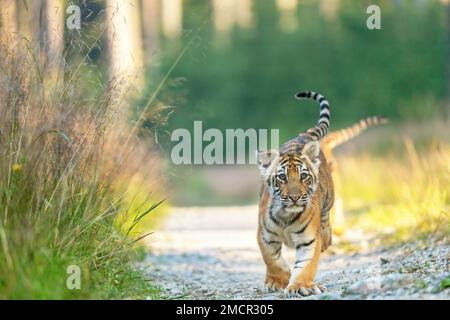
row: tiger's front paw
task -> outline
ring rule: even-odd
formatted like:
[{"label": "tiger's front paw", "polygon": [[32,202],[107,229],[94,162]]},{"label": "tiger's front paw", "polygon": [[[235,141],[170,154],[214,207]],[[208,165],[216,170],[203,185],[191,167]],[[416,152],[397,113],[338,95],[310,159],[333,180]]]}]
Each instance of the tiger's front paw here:
[{"label": "tiger's front paw", "polygon": [[312,284],[298,283],[293,283],[295,284],[290,284],[285,288],[284,292],[285,296],[290,297],[304,297],[316,294],[320,294],[326,291],[326,289],[324,285],[318,284],[310,283]]},{"label": "tiger's front paw", "polygon": [[267,276],[266,278],[265,285],[265,289],[267,293],[273,292],[276,291],[280,291],[282,292],[286,287],[288,283],[289,278],[289,274],[285,275],[279,276]]}]

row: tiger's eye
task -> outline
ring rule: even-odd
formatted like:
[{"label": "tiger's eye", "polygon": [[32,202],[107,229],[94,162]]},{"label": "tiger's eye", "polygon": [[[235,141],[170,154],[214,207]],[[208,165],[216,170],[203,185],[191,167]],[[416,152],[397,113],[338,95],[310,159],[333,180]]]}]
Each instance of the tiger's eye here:
[{"label": "tiger's eye", "polygon": [[281,174],[277,176],[280,178],[278,179],[285,180],[286,180],[286,175],[285,174]]},{"label": "tiger's eye", "polygon": [[302,180],[306,179],[308,175],[305,173],[301,173],[301,175],[300,176]]}]

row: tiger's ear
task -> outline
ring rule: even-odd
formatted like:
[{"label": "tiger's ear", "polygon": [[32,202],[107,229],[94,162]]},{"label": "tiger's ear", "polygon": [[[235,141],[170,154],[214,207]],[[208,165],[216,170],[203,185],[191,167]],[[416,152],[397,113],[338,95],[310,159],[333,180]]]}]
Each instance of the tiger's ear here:
[{"label": "tiger's ear", "polygon": [[278,151],[272,149],[270,150],[256,151],[256,160],[257,158],[258,167],[262,176],[267,175],[270,170],[271,165],[278,159],[279,155]]},{"label": "tiger's ear", "polygon": [[319,155],[320,153],[320,145],[318,141],[311,141],[311,142],[306,143],[301,152],[302,154],[308,157],[313,164],[316,169],[318,169],[320,165]]}]

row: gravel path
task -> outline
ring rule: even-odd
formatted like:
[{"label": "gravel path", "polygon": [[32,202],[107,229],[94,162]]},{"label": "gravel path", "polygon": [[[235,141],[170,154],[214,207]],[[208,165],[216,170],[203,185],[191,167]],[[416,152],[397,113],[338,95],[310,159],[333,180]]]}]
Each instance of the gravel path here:
[{"label": "gravel path", "polygon": [[[162,227],[147,239],[151,251],[146,260],[139,266],[146,270],[155,283],[161,287],[167,297],[193,299],[285,299],[282,293],[268,293],[263,292],[264,266],[256,242],[257,206],[252,206],[240,207],[194,208],[175,208]],[[409,243],[389,249],[377,248],[370,248],[375,241],[360,233],[349,231],[346,239],[338,239],[331,250],[322,256],[316,280],[327,287],[328,291],[318,296],[312,296],[303,299],[450,299],[450,288],[443,289],[443,279],[449,280],[449,266],[450,256],[448,239]],[[283,248],[283,254],[290,264],[294,258],[294,252]],[[349,243],[354,243],[359,249],[348,252]]]}]

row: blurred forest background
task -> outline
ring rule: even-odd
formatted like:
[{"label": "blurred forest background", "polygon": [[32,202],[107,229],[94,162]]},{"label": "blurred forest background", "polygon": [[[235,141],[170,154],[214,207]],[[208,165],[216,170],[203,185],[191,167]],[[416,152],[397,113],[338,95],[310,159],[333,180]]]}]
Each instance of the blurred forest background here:
[{"label": "blurred forest background", "polygon": [[[155,65],[147,71],[148,88],[152,93],[160,84],[160,79],[169,74],[158,98],[174,108],[168,124],[164,128],[169,132],[180,127],[192,130],[194,120],[202,120],[204,131],[208,128],[279,128],[282,142],[311,126],[317,120],[317,109],[309,104],[299,103],[293,99],[293,94],[298,90],[311,88],[326,95],[332,106],[331,130],[335,130],[352,124],[364,117],[375,114],[386,115],[391,121],[389,128],[373,129],[379,135],[358,139],[359,144],[346,146],[348,151],[364,144],[360,150],[377,153],[402,152],[404,135],[414,135],[421,146],[428,145],[436,135],[448,140],[448,131],[432,131],[437,120],[445,123],[448,115],[449,61],[449,8],[445,1],[355,1],[335,0],[309,1],[285,0],[263,1],[183,1],[180,21],[174,24],[174,31],[164,32],[166,24],[162,21],[162,35],[159,39],[160,51],[155,54]],[[181,205],[250,203],[256,200],[255,185],[248,181],[256,181],[256,174],[245,168],[203,168],[182,166],[174,169],[173,180],[178,187],[171,200]],[[366,27],[367,7],[374,2],[381,7],[382,30],[370,30]],[[165,149],[171,145],[163,131],[155,128]],[[406,127],[415,128],[418,122],[429,131],[405,132]],[[150,121],[144,125],[154,128],[155,122]]]},{"label": "blurred forest background", "polygon": [[127,74],[135,77],[134,87],[138,90],[134,107],[137,112],[160,105],[173,107],[169,123],[165,123],[160,115],[155,119],[150,112],[144,125],[157,131],[162,142],[168,142],[167,133],[178,127],[191,128],[194,120],[202,120],[205,128],[281,128],[281,141],[311,125],[317,119],[317,109],[297,105],[291,96],[298,90],[308,87],[325,94],[333,105],[332,125],[335,130],[370,114],[383,114],[395,121],[434,119],[443,115],[448,109],[447,101],[449,82],[449,17],[446,1],[431,0],[415,1],[374,1],[380,6],[382,15],[382,30],[369,30],[366,25],[368,1],[323,0],[319,1],[279,0],[258,1],[246,0],[176,0],[80,1],[81,25],[80,30],[67,30],[63,22],[66,7],[77,2],[51,1],[19,1],[7,12],[4,20],[15,18],[5,27],[41,44],[40,53],[64,57],[65,65],[75,65],[83,59],[82,74],[92,95],[101,88],[108,78],[118,74]]},{"label": "blurred forest background", "polygon": [[[251,166],[173,166],[170,162],[170,133],[177,128],[192,130],[194,120],[203,120],[203,128],[270,128],[280,129],[280,140],[284,141],[314,124],[319,113],[316,105],[294,101],[293,96],[298,90],[312,90],[325,94],[332,106],[331,131],[348,126],[367,116],[378,114],[389,117],[390,125],[373,129],[340,150],[339,157],[346,211],[355,213],[354,222],[373,230],[385,222],[407,234],[411,227],[424,226],[424,231],[448,229],[448,216],[450,176],[449,126],[450,70],[450,5],[445,0],[389,0],[367,1],[331,0],[111,0],[74,1],[53,0],[1,0],[2,78],[0,84],[4,118],[0,129],[2,134],[1,204],[4,209],[0,231],[5,259],[0,259],[1,274],[5,275],[19,265],[23,266],[14,281],[0,278],[0,297],[26,297],[45,283],[29,280],[41,277],[42,269],[28,270],[19,250],[6,250],[25,241],[7,221],[13,212],[55,211],[58,229],[62,212],[73,211],[90,228],[97,225],[97,212],[132,212],[135,218],[109,222],[131,229],[165,197],[173,205],[233,205],[257,202],[258,170]],[[105,226],[90,231],[85,243],[71,249],[67,259],[61,257],[63,266],[74,257],[89,253],[100,258],[94,269],[88,262],[87,270],[103,270],[99,277],[108,289],[94,294],[91,288],[80,293],[81,297],[118,297],[113,281],[130,282],[114,272],[128,256],[112,261],[100,260],[115,248],[115,241],[101,253],[88,246]],[[42,164],[45,188],[36,187],[36,174],[25,168],[41,168],[32,156],[37,154],[35,140],[54,132],[61,141],[49,137],[43,145],[51,155]],[[55,220],[47,223],[55,250],[47,252],[51,257],[74,243],[59,236],[64,232],[54,230]],[[381,7],[381,30],[368,30],[366,7],[375,3]],[[55,286],[39,297],[51,297],[55,291],[62,297],[72,297],[72,293]],[[92,120],[96,125],[92,141],[84,138]],[[24,121],[30,114],[35,115],[33,131],[26,129],[30,124]],[[69,234],[81,234],[72,217]],[[105,202],[88,202],[97,194],[104,195]],[[84,149],[87,153],[82,161],[72,155]],[[115,238],[110,231],[95,244]],[[81,194],[87,194],[79,203],[71,203]],[[44,229],[35,229],[36,237],[41,237]],[[95,180],[95,184],[87,188],[85,182]],[[80,14],[80,26],[76,26],[78,9]],[[392,216],[405,217],[392,223]],[[28,280],[19,280],[24,274],[29,274]],[[23,197],[14,196],[20,190]]]}]

